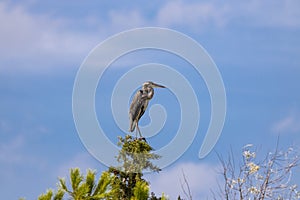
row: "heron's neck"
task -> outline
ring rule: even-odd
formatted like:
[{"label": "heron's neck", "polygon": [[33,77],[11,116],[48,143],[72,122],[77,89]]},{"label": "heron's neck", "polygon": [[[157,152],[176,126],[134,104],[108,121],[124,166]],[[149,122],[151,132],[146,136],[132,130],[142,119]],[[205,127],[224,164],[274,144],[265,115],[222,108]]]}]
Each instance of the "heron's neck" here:
[{"label": "heron's neck", "polygon": [[147,96],[147,99],[152,99],[152,98],[154,94],[154,89],[151,87],[146,87],[148,88],[143,88],[143,90]]}]

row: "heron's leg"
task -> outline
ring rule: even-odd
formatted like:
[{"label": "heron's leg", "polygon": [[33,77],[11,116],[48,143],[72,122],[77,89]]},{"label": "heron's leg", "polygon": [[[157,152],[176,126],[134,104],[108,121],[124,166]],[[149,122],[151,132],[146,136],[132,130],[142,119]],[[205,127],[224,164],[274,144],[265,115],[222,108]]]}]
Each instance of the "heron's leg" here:
[{"label": "heron's leg", "polygon": [[142,138],[142,136],[138,125],[138,121],[136,124],[136,128],[138,131],[140,138]]},{"label": "heron's leg", "polygon": [[138,136],[138,130],[136,125],[135,130],[136,136],[136,140],[138,138],[137,134]]}]

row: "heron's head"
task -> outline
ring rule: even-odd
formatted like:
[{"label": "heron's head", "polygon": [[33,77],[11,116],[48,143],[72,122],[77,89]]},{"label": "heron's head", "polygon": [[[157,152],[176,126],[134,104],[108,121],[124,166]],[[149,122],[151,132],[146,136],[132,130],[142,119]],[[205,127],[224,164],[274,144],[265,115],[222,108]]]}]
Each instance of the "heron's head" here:
[{"label": "heron's head", "polygon": [[148,87],[152,88],[156,88],[154,87],[161,88],[165,88],[165,86],[160,85],[150,81],[146,81],[148,82],[143,83],[143,88],[150,88]]}]

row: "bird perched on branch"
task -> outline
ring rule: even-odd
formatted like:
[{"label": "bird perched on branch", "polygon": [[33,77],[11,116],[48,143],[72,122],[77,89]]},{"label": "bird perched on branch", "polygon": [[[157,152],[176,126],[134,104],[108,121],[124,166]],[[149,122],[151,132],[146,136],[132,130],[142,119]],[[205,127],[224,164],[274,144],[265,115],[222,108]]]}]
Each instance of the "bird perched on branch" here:
[{"label": "bird perched on branch", "polygon": [[141,117],[142,117],[146,110],[149,102],[153,97],[154,93],[154,89],[152,88],[164,88],[166,87],[149,81],[144,83],[141,89],[137,91],[131,103],[129,113],[129,120],[130,124],[129,131],[132,132],[136,129],[136,130],[139,134],[139,135],[142,139],[142,136],[139,128],[138,123]]}]

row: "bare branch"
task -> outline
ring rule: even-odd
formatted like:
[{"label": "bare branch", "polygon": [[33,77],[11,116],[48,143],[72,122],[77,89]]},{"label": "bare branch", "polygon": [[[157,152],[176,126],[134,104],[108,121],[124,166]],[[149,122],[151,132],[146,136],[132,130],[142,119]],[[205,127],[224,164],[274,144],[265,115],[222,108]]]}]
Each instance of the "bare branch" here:
[{"label": "bare branch", "polygon": [[[217,153],[217,155],[222,167],[221,175],[222,175],[225,182],[222,190],[220,185],[219,187],[221,199],[227,199],[225,200],[240,199],[240,200],[247,199],[261,200],[270,199],[293,199],[300,198],[300,191],[297,191],[297,185],[291,185],[292,170],[299,165],[300,161],[299,153],[290,148],[286,151],[281,151],[279,148],[279,144],[277,140],[275,151],[267,154],[260,162],[256,156],[257,152],[252,145],[246,145],[243,149],[241,163],[237,170],[233,155],[232,149],[226,162],[223,157]],[[215,198],[217,197],[213,192]]]},{"label": "bare branch", "polygon": [[182,173],[184,182],[183,184],[180,180],[181,186],[181,187],[186,197],[190,200],[192,200],[192,197],[190,187],[185,174],[183,169],[182,168]]}]

